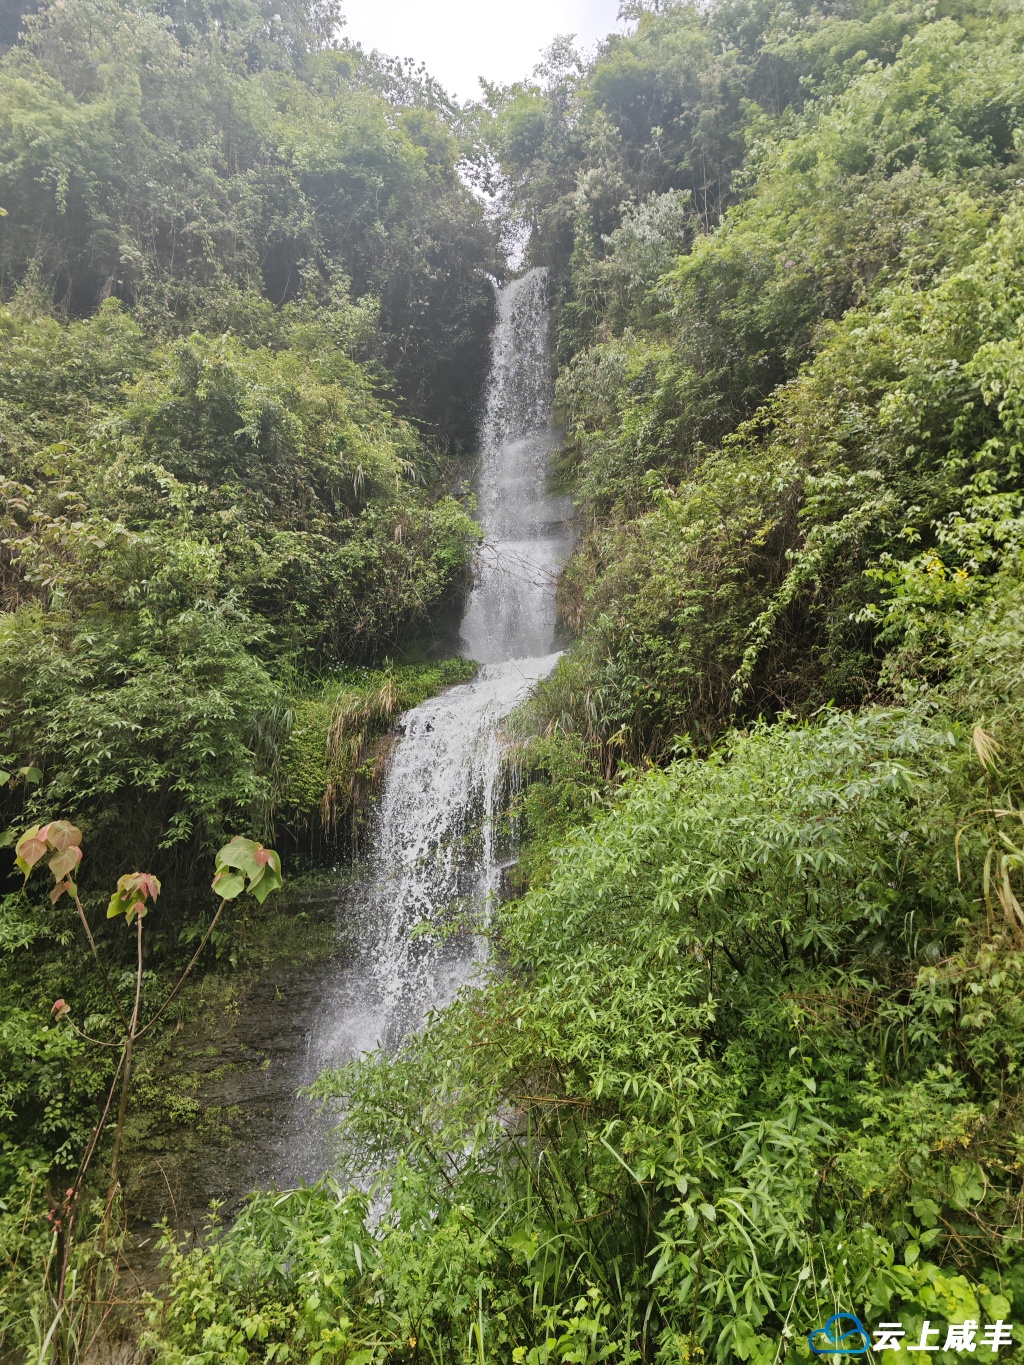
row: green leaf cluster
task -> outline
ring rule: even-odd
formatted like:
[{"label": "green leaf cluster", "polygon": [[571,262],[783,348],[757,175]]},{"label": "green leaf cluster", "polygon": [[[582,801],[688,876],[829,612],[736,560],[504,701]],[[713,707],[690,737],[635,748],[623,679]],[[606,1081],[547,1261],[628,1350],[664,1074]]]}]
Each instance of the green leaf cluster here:
[{"label": "green leaf cluster", "polygon": [[283,885],[280,856],[274,851],[267,849],[257,842],[242,836],[236,836],[217,853],[213,890],[224,900],[236,899],[244,891],[254,896],[261,906],[266,898]]}]

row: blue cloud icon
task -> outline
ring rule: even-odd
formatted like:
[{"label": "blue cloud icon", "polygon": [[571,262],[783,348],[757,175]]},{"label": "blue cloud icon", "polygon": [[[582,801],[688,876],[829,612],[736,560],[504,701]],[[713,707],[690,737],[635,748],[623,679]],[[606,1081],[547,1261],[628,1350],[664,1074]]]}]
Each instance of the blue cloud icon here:
[{"label": "blue cloud icon", "polygon": [[871,1346],[870,1336],[859,1319],[854,1314],[842,1312],[832,1316],[824,1326],[813,1330],[808,1336],[808,1343],[813,1353],[818,1356],[858,1356],[866,1354]]}]

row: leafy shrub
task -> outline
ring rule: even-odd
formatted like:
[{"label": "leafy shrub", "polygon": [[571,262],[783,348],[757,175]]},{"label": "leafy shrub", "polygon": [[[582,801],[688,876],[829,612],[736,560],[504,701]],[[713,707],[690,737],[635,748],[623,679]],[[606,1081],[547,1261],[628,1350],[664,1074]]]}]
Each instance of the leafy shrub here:
[{"label": "leafy shrub", "polygon": [[[983,774],[958,729],[931,702],[910,710],[826,715],[813,725],[764,727],[732,738],[721,752],[635,777],[618,803],[556,853],[549,883],[502,911],[498,928],[506,971],[439,1016],[395,1058],[376,1058],[321,1081],[321,1093],[346,1096],[346,1136],[363,1168],[371,1152],[386,1173],[389,1209],[363,1264],[329,1277],[316,1247],[359,1239],[360,1206],[323,1191],[291,1203],[260,1198],[212,1250],[175,1254],[171,1301],[152,1310],[157,1360],[226,1346],[253,1359],[245,1322],[267,1324],[260,1352],[279,1342],[304,1359],[400,1351],[411,1341],[436,1358],[472,1359],[481,1338],[498,1358],[630,1358],[646,1350],[658,1358],[797,1359],[803,1333],[842,1304],[873,1318],[1007,1317],[1022,1276],[1013,1226],[1020,1213],[1014,1180],[1020,925],[976,911],[987,839]],[[256,1255],[265,1237],[290,1248],[279,1263]],[[307,1330],[313,1285],[321,1332]]]}]

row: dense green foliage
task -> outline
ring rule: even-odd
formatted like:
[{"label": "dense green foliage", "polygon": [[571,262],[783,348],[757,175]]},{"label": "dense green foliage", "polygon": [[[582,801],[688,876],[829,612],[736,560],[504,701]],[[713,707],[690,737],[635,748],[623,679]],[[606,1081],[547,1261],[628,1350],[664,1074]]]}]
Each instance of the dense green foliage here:
[{"label": "dense green foliage", "polygon": [[[54,1319],[59,1213],[111,1084],[119,1022],[79,925],[37,885],[20,891],[9,862],[13,832],[63,816],[83,827],[88,855],[82,900],[127,1012],[135,982],[134,941],[103,918],[117,876],[146,868],[167,887],[146,937],[141,1002],[145,1013],[188,959],[211,919],[210,856],[234,833],[281,840],[290,868],[345,855],[397,710],[468,674],[464,663],[418,664],[446,633],[466,586],[477,532],[464,492],[493,308],[494,232],[458,173],[472,130],[437,86],[343,42],[332,3],[55,1],[0,23],[0,721],[0,1156],[0,1356],[30,1348],[37,1359],[70,1358],[97,1325],[77,1321],[113,1264],[116,1237],[97,1252],[82,1191],[81,1240],[68,1267],[81,1302]],[[206,956],[238,959],[229,915]],[[50,1014],[55,998],[65,1000],[75,1027]]]},{"label": "dense green foliage", "polygon": [[381,1171],[390,1209],[373,1233],[362,1198],[324,1191],[260,1198],[207,1251],[173,1256],[171,1303],[152,1307],[152,1343],[159,1361],[270,1360],[759,1361],[810,1359],[805,1334],[840,1308],[907,1326],[1014,1317],[1024,1296],[1020,1255],[1021,681],[1020,317],[1024,236],[1018,199],[1023,30],[1017,11],[996,4],[807,6],[639,4],[634,34],[609,40],[590,65],[557,46],[536,83],[488,93],[487,132],[505,171],[505,207],[532,227],[531,254],[554,269],[562,412],[582,534],[561,586],[562,611],[579,640],[516,720],[517,760],[528,782],[514,809],[526,841],[517,899],[497,914],[498,970],[395,1055],[323,1079],[322,1093],[345,1096],[344,1148]]},{"label": "dense green foliage", "polygon": [[0,726],[7,761],[29,757],[47,774],[35,807],[90,814],[97,832],[129,824],[135,854],[153,860],[159,847],[208,848],[255,809],[264,829],[281,794],[280,768],[296,671],[364,660],[428,623],[459,583],[475,528],[453,498],[430,501],[422,492],[430,468],[416,434],[375,396],[364,372],[301,316],[292,323],[293,344],[280,350],[248,347],[230,336],[147,346],[138,326],[111,300],[92,319],[63,326],[50,320],[8,325],[0,385],[8,419],[6,581],[10,611],[0,627]]},{"label": "dense green foliage", "polygon": [[546,883],[501,913],[504,973],[444,1014],[401,1055],[325,1080],[324,1091],[345,1093],[357,1161],[372,1153],[388,1175],[392,1212],[375,1238],[363,1230],[361,1200],[322,1193],[260,1200],[210,1252],[177,1258],[172,1309],[154,1309],[160,1360],[262,1359],[272,1342],[290,1342],[287,1359],[388,1358],[412,1345],[431,1359],[734,1359],[768,1361],[807,1356],[804,1334],[838,1308],[854,1306],[866,1321],[901,1319],[912,1333],[924,1322],[1006,1318],[1022,1291],[1019,1240],[1021,922],[1019,908],[983,888],[991,846],[1019,848],[1019,763],[982,766],[960,717],[984,717],[1013,755],[1020,740],[1019,579],[1012,580],[991,613],[979,613],[957,639],[959,667],[944,689],[903,708],[874,708],[738,733],[709,759],[688,756],[632,782],[616,805],[566,842]]},{"label": "dense green foliage", "polygon": [[0,573],[0,763],[35,762],[46,774],[32,813],[61,812],[90,822],[116,860],[114,829],[151,865],[168,848],[185,867],[241,823],[267,831],[283,796],[282,757],[302,677],[380,658],[427,631],[463,589],[475,527],[447,490],[457,472],[445,453],[469,440],[490,311],[490,234],[455,170],[461,153],[459,117],[441,94],[332,41],[331,7],[241,5],[227,17],[204,5],[162,8],[78,0],[41,9],[0,65],[0,164],[7,215],[0,223],[0,403],[3,408]]},{"label": "dense green foliage", "polygon": [[483,272],[494,260],[480,212],[455,175],[461,148],[457,114],[441,92],[415,83],[336,43],[338,8],[328,0],[293,0],[274,6],[251,0],[232,5],[78,0],[72,5],[47,5],[25,24],[26,40],[7,54],[0,72],[0,168],[8,215],[0,232],[0,283],[7,298],[20,291],[82,317],[111,295],[129,304],[149,327],[175,332],[232,330],[250,339],[275,336],[275,307],[295,300],[328,301],[348,284],[381,328],[367,349],[388,363],[413,410],[448,442],[472,440],[474,383],[484,359],[491,299]]},{"label": "dense green foliage", "polygon": [[[318,1093],[344,1103],[341,1164],[380,1172],[379,1201],[341,1185],[260,1195],[204,1248],[169,1251],[170,1294],[150,1304],[147,1345],[160,1365],[266,1362],[654,1362],[810,1360],[806,1334],[840,1308],[907,1327],[1015,1318],[1024,1302],[1021,1253],[1024,723],[1021,97],[1024,92],[1024,22],[999,0],[814,5],[725,0],[707,9],[673,2],[626,6],[636,24],[585,62],[560,42],[532,83],[489,91],[476,130],[500,168],[501,204],[554,275],[565,480],[580,506],[580,536],[559,597],[577,642],[516,718],[514,760],[526,782],[511,810],[524,842],[516,898],[495,912],[495,971],[399,1050],[322,1078]],[[372,787],[380,734],[406,685],[397,669],[317,681],[288,712],[286,661],[371,654],[416,626],[407,601],[441,602],[460,572],[470,532],[458,505],[420,493],[437,479],[423,441],[393,415],[363,350],[390,325],[364,303],[357,249],[338,252],[356,292],[338,304],[311,289],[230,339],[192,338],[187,292],[165,254],[124,300],[68,327],[12,314],[4,344],[15,357],[49,344],[88,349],[92,389],[71,411],[10,391],[12,488],[23,547],[11,558],[12,640],[26,696],[81,650],[98,709],[146,704],[126,672],[112,688],[103,672],[205,630],[267,679],[266,694],[211,645],[217,699],[258,698],[258,725],[203,713],[211,747],[237,757],[231,797],[265,813],[290,790],[296,821]],[[352,53],[323,55],[367,98],[373,77]],[[122,471],[148,493],[144,527],[117,500]],[[154,340],[148,319],[157,278],[175,325]],[[301,595],[319,581],[344,608],[326,622]],[[263,91],[283,57],[248,59],[244,80]],[[99,622],[159,623],[126,645]],[[85,729],[56,766],[92,762]],[[165,825],[180,842],[204,837],[200,804],[192,824]],[[43,699],[63,745],[77,722]],[[273,462],[280,448],[302,473],[292,489]],[[102,457],[75,465],[82,430]],[[320,89],[313,59],[294,79]]]},{"label": "dense green foliage", "polygon": [[[806,79],[795,85],[779,77],[771,99],[745,108],[745,165],[722,223],[677,255],[697,228],[681,186],[658,194],[638,180],[616,208],[617,224],[595,237],[579,190],[550,205],[574,221],[574,254],[563,266],[562,326],[573,354],[559,381],[579,491],[593,532],[583,540],[563,585],[563,610],[584,635],[585,677],[552,703],[555,713],[597,745],[616,744],[629,757],[660,752],[681,732],[707,741],[734,717],[864,698],[874,687],[883,651],[869,619],[881,598],[876,570],[901,541],[935,551],[952,517],[978,521],[976,544],[961,559],[985,558],[986,527],[1004,522],[1011,504],[984,501],[1018,489],[1013,408],[1002,400],[1016,354],[1019,259],[1015,114],[1021,79],[1019,15],[994,8],[917,16],[869,7],[863,17],[834,17],[781,34],[790,12],[758,15],[763,45],[756,60],[742,53],[750,34],[737,24],[728,53],[730,68],[755,95],[763,64],[797,60]],[[636,49],[666,54],[703,22],[684,7],[642,19]],[[617,42],[570,94],[582,112],[591,109],[632,44]],[[620,105],[599,107],[618,120],[618,156],[638,156],[655,134],[623,125]],[[594,167],[611,165],[581,111]],[[708,125],[730,124],[726,110],[709,109]],[[706,24],[734,23],[725,7]],[[581,694],[593,699],[589,718],[578,703]]]}]

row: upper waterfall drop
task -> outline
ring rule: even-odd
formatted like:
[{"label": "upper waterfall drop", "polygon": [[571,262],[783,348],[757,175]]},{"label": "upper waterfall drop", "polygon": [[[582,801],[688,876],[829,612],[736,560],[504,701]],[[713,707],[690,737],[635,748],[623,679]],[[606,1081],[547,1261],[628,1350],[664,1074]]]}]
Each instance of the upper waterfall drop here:
[{"label": "upper waterfall drop", "polygon": [[478,577],[462,623],[462,643],[469,656],[484,664],[548,656],[555,646],[555,586],[570,545],[566,527],[570,500],[547,494],[550,460],[560,441],[552,422],[552,369],[549,341],[548,271],[536,268],[499,289],[486,410],[482,428],[482,454],[478,490],[478,516],[486,538],[479,554]]}]

